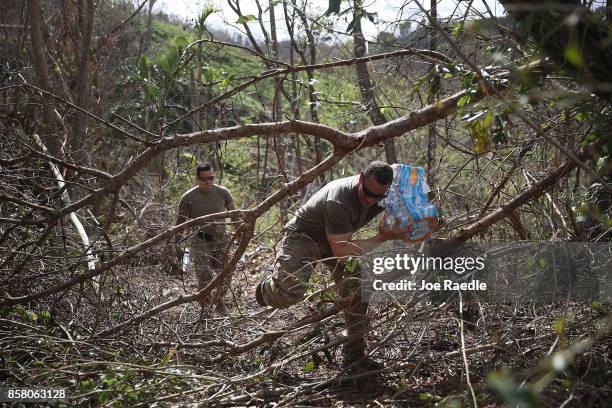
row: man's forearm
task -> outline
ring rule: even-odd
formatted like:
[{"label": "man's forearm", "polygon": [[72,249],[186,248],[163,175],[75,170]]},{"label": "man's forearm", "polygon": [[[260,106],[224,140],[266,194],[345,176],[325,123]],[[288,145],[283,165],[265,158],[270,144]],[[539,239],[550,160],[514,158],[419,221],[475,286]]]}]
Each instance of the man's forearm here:
[{"label": "man's forearm", "polygon": [[343,242],[338,242],[334,251],[334,255],[338,257],[360,256],[379,246],[384,241],[380,235],[373,236],[375,237],[365,239],[351,240]]}]

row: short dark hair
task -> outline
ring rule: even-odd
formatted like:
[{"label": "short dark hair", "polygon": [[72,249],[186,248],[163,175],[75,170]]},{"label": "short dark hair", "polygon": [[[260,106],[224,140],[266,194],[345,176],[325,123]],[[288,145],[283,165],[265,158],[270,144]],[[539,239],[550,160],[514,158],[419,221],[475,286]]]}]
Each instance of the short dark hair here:
[{"label": "short dark hair", "polygon": [[212,171],[212,166],[208,163],[207,163],[203,165],[198,165],[196,168],[196,176],[199,176],[200,172],[205,171]]},{"label": "short dark hair", "polygon": [[372,176],[374,176],[379,184],[386,185],[391,183],[393,179],[393,170],[390,165],[384,162],[380,161],[372,161],[366,168],[363,173],[366,178]]}]

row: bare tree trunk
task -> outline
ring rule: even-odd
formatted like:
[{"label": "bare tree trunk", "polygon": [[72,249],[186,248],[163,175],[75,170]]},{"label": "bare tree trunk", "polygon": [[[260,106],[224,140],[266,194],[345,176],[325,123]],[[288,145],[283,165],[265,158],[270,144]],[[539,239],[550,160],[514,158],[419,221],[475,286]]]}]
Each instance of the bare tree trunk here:
[{"label": "bare tree trunk", "polygon": [[[291,104],[294,120],[300,120],[301,117],[300,112],[300,106],[298,97],[297,84],[297,73],[292,71],[291,76],[292,80],[291,83]],[[295,134],[295,154],[297,171],[299,175],[303,174],[303,170],[301,150],[300,138],[299,134]],[[289,63],[294,66],[294,48],[290,46],[289,53]]]},{"label": "bare tree trunk", "polygon": [[[388,122],[380,110],[375,99],[369,73],[365,61],[358,61],[356,65],[358,84],[360,90],[362,101],[366,108],[372,121],[376,125],[381,125]],[[361,25],[362,5],[361,0],[356,0],[354,4],[354,24],[353,28],[354,48],[354,57],[359,58],[365,57],[366,52],[366,46],[364,37],[362,32]],[[386,159],[388,163],[393,163],[397,162],[394,140],[389,140],[384,142]]]},{"label": "bare tree trunk", "polygon": [[152,12],[154,5],[155,4],[157,0],[149,0],[149,3],[147,19],[147,28],[144,42],[143,51],[147,51],[150,45],[151,40],[152,36],[152,22],[153,16]]},{"label": "bare tree trunk", "polygon": [[[279,57],[275,15],[275,5],[274,0],[270,0],[269,5],[270,27],[272,58],[277,61]],[[283,85],[281,77],[277,77],[275,81],[274,110],[273,121],[282,121],[281,89]],[[285,161],[284,156],[284,136],[280,134],[274,138],[276,150],[277,159],[280,172],[286,175]],[[288,220],[288,203],[286,199],[283,199],[280,203],[280,210],[281,222],[284,226]],[[290,180],[284,180],[287,182]]]},{"label": "bare tree trunk", "polygon": [[[89,79],[89,61],[91,50],[91,41],[94,21],[95,7],[93,0],[84,0],[85,3],[84,14],[82,21],[82,39],[78,78],[77,82],[78,86],[77,91],[77,106],[87,110],[88,95],[90,94]],[[81,151],[86,135],[86,116],[81,112],[77,112],[74,129],[69,141],[69,144],[77,162],[81,161],[84,157],[83,152]]]},{"label": "bare tree trunk", "polygon": [[[41,24],[42,18],[40,6],[37,0],[28,0],[28,9],[30,22],[32,49],[33,61],[37,75],[38,83],[39,87],[47,91],[51,91],[43,41],[42,42]],[[61,150],[61,143],[58,136],[53,133],[56,120],[50,105],[51,101],[47,95],[42,94],[43,107],[42,140],[52,154],[58,156]]]},{"label": "bare tree trunk", "polygon": [[[428,198],[433,199],[435,194],[434,191],[435,178],[437,134],[435,121],[428,126],[428,139],[427,162],[427,182],[431,188]],[[429,38],[430,38],[429,49],[436,52],[437,46],[437,35],[436,30],[437,24],[433,24],[437,21],[437,0],[431,0],[430,18],[431,20]],[[433,89],[428,96],[428,105],[434,102],[436,98],[436,93]],[[439,83],[439,78],[432,63],[432,76],[433,74],[432,81]]]},{"label": "bare tree trunk", "polygon": [[[194,76],[192,83],[191,97],[192,101],[192,109],[197,107],[201,104],[199,84],[201,80],[202,76],[202,61],[201,46],[198,46],[196,53],[196,68]],[[192,120],[193,131],[201,130],[200,110],[197,110],[193,113]]]},{"label": "bare tree trunk", "polygon": [[[305,11],[297,7],[296,0],[291,0],[293,14],[299,16],[307,38],[307,42],[309,50],[309,62],[306,58],[304,50],[300,48],[298,44],[295,40],[293,24],[294,18],[290,23],[287,11],[286,1],[283,2],[286,20],[292,46],[291,51],[295,50],[300,56],[302,64],[307,65],[312,65],[316,64],[316,48],[315,39],[308,20],[306,16]],[[314,71],[311,69],[307,69],[309,100],[309,109],[312,122],[319,123],[318,113],[317,112],[318,104],[315,89]],[[322,159],[321,144],[320,137],[315,136],[313,146],[316,164],[320,163]],[[306,138],[306,143],[310,146],[309,140]],[[322,174],[320,179],[324,179],[324,174]]]}]

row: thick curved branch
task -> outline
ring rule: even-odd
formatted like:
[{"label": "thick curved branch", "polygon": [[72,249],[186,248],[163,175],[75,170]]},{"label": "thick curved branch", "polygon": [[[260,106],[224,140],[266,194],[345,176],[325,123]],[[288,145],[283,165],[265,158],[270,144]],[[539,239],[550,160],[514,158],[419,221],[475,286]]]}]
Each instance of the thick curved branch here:
[{"label": "thick curved branch", "polygon": [[[49,217],[35,220],[17,220],[3,219],[4,222],[28,224],[36,224],[58,218],[94,202],[107,194],[117,192],[123,185],[143,168],[157,155],[166,150],[202,143],[207,143],[224,140],[233,140],[258,135],[272,135],[292,133],[315,136],[325,139],[333,145],[336,153],[342,155],[369,147],[388,139],[400,136],[409,131],[419,128],[456,112],[458,99],[466,95],[467,91],[462,91],[407,115],[379,126],[372,126],[362,131],[354,133],[348,133],[322,124],[300,121],[291,121],[245,125],[207,130],[185,134],[164,137],[156,144],[148,148],[142,153],[123,170],[112,177],[105,186],[69,206],[62,208]],[[536,70],[540,69],[540,63],[536,62],[520,68],[520,72]],[[485,91],[481,90],[471,98],[474,102],[488,95]]]}]

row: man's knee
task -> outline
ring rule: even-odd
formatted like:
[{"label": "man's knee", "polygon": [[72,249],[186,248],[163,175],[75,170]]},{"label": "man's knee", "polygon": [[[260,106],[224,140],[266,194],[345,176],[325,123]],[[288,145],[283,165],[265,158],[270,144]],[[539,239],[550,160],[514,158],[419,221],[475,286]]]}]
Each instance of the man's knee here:
[{"label": "man's knee", "polygon": [[275,261],[272,274],[263,278],[260,285],[262,298],[266,304],[278,308],[285,308],[297,304],[305,299],[309,281],[314,269],[314,263],[320,258],[319,249],[315,242],[304,234],[292,233],[283,238],[280,250]]},{"label": "man's knee", "polygon": [[263,279],[261,283],[261,288],[263,299],[266,304],[275,308],[286,308],[296,304],[304,300],[307,289],[307,285],[304,283],[298,282],[288,279],[282,281],[274,277],[268,276]]}]

